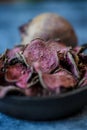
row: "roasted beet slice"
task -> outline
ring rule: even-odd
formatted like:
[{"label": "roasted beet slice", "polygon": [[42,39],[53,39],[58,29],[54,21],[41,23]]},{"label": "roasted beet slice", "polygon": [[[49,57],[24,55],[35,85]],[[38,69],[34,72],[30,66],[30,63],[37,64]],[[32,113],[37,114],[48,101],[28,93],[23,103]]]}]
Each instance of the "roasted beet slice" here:
[{"label": "roasted beet slice", "polygon": [[3,77],[4,73],[4,62],[1,57],[0,62],[0,78]]},{"label": "roasted beet slice", "polygon": [[16,57],[16,54],[22,51],[24,46],[20,45],[21,46],[17,46],[12,49],[8,49],[6,53],[6,57],[7,56],[9,61],[15,57]]},{"label": "roasted beet slice", "polygon": [[76,54],[78,54],[82,51],[82,47],[81,46],[77,46],[72,50],[74,50]]},{"label": "roasted beet slice", "polygon": [[70,71],[76,78],[80,78],[80,75],[79,70],[77,65],[78,61],[78,59],[75,53],[73,56],[73,51],[69,48],[63,48],[65,49],[61,49],[58,53],[58,55],[60,62],[60,63],[63,67],[64,68]]},{"label": "roasted beet slice", "polygon": [[44,41],[39,39],[36,39],[32,41],[25,49],[23,54],[28,64],[32,64],[32,65],[36,62],[38,62],[40,66],[41,71],[44,72],[48,72],[48,73],[55,69],[58,65],[59,60],[58,62],[57,52],[53,50],[52,49],[51,47],[47,46],[46,45]]},{"label": "roasted beet slice", "polygon": [[[48,72],[48,73],[55,69],[58,65],[59,60],[58,62],[58,60],[57,53],[50,50],[51,49],[46,48],[44,52],[43,51],[43,55],[39,60],[39,62],[38,62],[40,66],[40,70],[43,72]],[[45,51],[46,51],[46,52],[45,53]]]},{"label": "roasted beet slice", "polygon": [[76,46],[73,50],[78,54],[84,53],[85,54],[86,53],[87,55],[87,44],[83,44],[82,46]]},{"label": "roasted beet slice", "polygon": [[27,67],[22,65],[23,64],[18,63],[17,64],[9,66],[8,66],[5,76],[6,81],[10,82],[14,82],[18,87],[25,88],[27,87],[27,83],[32,74],[32,68],[29,67],[28,69]]},{"label": "roasted beet slice", "polygon": [[83,76],[78,85],[80,86],[78,87],[82,87],[87,86],[87,66],[85,66],[84,69],[85,71]]},{"label": "roasted beet slice", "polygon": [[80,62],[85,63],[83,64],[87,64],[87,55],[82,53],[80,54],[79,55]]},{"label": "roasted beet slice", "polygon": [[28,84],[27,85],[28,89],[29,88],[33,86],[37,85],[37,84],[39,81],[39,76],[38,75],[34,76],[32,74],[32,77]]},{"label": "roasted beet slice", "polygon": [[[26,88],[27,86],[28,81],[30,78],[32,74],[32,70],[30,69],[28,69],[24,71],[22,75],[21,75],[19,79],[16,83],[16,85],[20,87],[21,88]],[[23,70],[22,69],[22,71],[23,71]]]},{"label": "roasted beet slice", "polygon": [[70,72],[64,69],[59,69],[56,73],[52,74],[43,73],[41,72],[38,64],[35,64],[36,71],[38,72],[40,81],[43,87],[50,90],[54,91],[59,92],[61,87],[67,88],[71,88],[69,87],[74,88],[76,86],[77,82],[77,81]]},{"label": "roasted beet slice", "polygon": [[82,87],[87,86],[87,78],[85,77],[83,78],[82,78],[78,85],[80,87]]},{"label": "roasted beet slice", "polygon": [[39,39],[36,39],[34,40],[28,45],[27,46],[25,49],[23,54],[26,59],[26,60],[28,64],[32,64],[32,62],[34,62],[38,61],[41,56],[43,56],[43,50],[45,47],[45,45],[43,41]]},{"label": "roasted beet slice", "polygon": [[80,78],[80,74],[76,63],[73,56],[70,52],[67,52],[66,57],[66,61],[70,67],[70,70],[72,73],[76,78]]},{"label": "roasted beet slice", "polygon": [[4,76],[7,64],[8,58],[7,60],[6,53],[6,52],[0,56],[0,78],[2,78]]}]

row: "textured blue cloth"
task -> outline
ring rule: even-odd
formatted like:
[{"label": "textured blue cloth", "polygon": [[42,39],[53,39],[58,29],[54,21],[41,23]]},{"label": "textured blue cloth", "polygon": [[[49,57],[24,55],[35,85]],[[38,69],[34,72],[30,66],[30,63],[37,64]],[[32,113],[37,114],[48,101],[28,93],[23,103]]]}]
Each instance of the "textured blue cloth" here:
[{"label": "textured blue cloth", "polygon": [[[87,1],[83,2],[66,2],[50,1],[46,1],[38,3],[23,4],[25,3],[11,4],[1,4],[0,7],[0,53],[5,52],[3,51],[7,48],[12,48],[12,47],[20,42],[20,35],[18,29],[18,27],[26,22],[30,19],[39,14],[45,12],[53,12],[63,16],[71,23],[75,30],[77,34],[79,40],[79,44],[82,44],[87,42]],[[72,117],[62,120],[47,122],[34,122],[26,121],[15,119],[0,113],[0,130],[59,130],[70,130],[68,129],[77,130],[86,130],[87,128],[87,107],[84,108],[79,114],[75,115]]]}]

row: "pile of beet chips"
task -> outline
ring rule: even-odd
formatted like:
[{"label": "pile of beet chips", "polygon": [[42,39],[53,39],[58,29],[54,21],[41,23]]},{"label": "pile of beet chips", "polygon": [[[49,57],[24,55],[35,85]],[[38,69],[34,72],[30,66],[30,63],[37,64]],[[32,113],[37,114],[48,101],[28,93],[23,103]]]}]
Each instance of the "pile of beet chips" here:
[{"label": "pile of beet chips", "polygon": [[28,44],[26,45],[21,45],[17,46],[12,49],[7,49],[4,54],[0,55],[0,97],[2,98],[6,96],[6,95],[33,96],[42,96],[57,95],[65,92],[70,91],[79,87],[83,87],[87,85],[87,56],[84,52],[86,48],[84,45],[84,47],[80,47],[80,46],[74,48],[70,47],[66,47],[60,40],[53,40],[45,41],[41,39],[38,38],[33,40]]}]

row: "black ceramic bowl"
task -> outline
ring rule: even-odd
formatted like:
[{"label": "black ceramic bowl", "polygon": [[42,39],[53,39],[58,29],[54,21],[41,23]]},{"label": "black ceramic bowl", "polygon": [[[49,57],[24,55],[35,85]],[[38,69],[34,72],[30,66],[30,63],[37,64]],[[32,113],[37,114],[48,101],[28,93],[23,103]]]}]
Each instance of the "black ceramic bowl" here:
[{"label": "black ceramic bowl", "polygon": [[[68,92],[63,93],[57,96],[52,96],[40,97],[36,97],[14,96],[6,96],[5,98],[1,99],[0,100],[0,112],[4,113],[17,118],[29,120],[54,120],[70,116],[82,109],[87,103],[87,86],[83,87],[78,87],[78,88]],[[83,44],[83,48],[84,46],[87,50],[87,43]]]},{"label": "black ceramic bowl", "polygon": [[84,106],[87,104],[87,86],[85,87],[76,89],[69,92],[67,92],[58,96],[50,97],[52,96],[46,97],[24,97],[12,96],[8,96],[2,99],[0,99],[0,112],[7,114],[14,117],[23,119],[32,120],[53,120],[58,119],[72,115],[80,110]]}]

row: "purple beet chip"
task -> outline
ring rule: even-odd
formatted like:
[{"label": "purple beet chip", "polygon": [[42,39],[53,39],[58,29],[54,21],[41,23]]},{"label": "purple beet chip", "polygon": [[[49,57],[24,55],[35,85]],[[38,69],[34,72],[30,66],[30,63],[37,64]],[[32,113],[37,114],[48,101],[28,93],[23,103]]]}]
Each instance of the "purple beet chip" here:
[{"label": "purple beet chip", "polygon": [[53,50],[52,51],[52,47],[51,49],[50,47],[46,45],[44,41],[39,39],[36,39],[32,41],[25,49],[23,54],[28,64],[32,65],[36,62],[38,62],[41,70],[42,72],[46,72],[48,73],[55,69],[58,65],[59,60],[58,62],[57,52]]},{"label": "purple beet chip", "polygon": [[[58,60],[57,53],[50,50],[51,49],[46,48],[43,53],[43,55],[39,60],[38,62],[40,66],[40,70],[43,72],[47,72],[48,73],[55,69],[58,65],[59,60],[58,62]],[[46,51],[46,52],[45,53],[45,51]]]},{"label": "purple beet chip", "polygon": [[70,70],[72,73],[76,78],[80,78],[80,76],[78,68],[74,59],[71,53],[69,52],[67,52],[66,57],[66,61],[70,67]]},{"label": "purple beet chip", "polygon": [[6,81],[11,82],[12,84],[12,82],[16,84],[18,87],[22,88],[26,88],[27,87],[27,83],[30,78],[32,74],[32,68],[27,68],[21,64],[19,63],[17,63],[17,64],[9,66],[7,69],[5,76]]},{"label": "purple beet chip", "polygon": [[65,49],[61,49],[58,53],[59,60],[60,60],[63,67],[64,68],[70,71],[77,79],[81,77],[80,76],[79,70],[77,66],[76,55],[74,54],[76,56],[73,56],[71,48],[63,48]]},{"label": "purple beet chip", "polygon": [[15,55],[23,50],[23,46],[17,46],[12,49],[8,49],[6,53],[6,57],[7,56],[9,61],[15,57],[17,56]]},{"label": "purple beet chip", "polygon": [[72,77],[74,76],[69,72],[67,70],[61,69],[59,71],[53,74],[41,73],[43,72],[39,71],[39,75],[40,81],[43,87],[52,91],[60,92],[60,88],[63,87],[67,89],[68,88],[74,88],[76,86],[77,82],[78,81],[74,78],[76,77]]},{"label": "purple beet chip", "polygon": [[34,62],[38,61],[41,56],[43,56],[43,50],[45,46],[45,45],[42,40],[38,39],[37,39],[33,41],[29,44],[27,46],[25,49],[23,54],[28,64],[32,64]]}]

